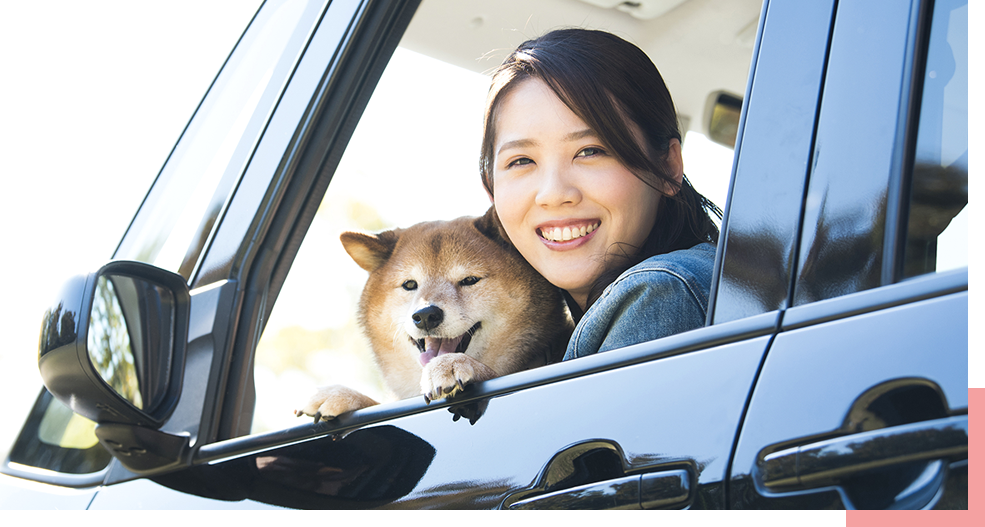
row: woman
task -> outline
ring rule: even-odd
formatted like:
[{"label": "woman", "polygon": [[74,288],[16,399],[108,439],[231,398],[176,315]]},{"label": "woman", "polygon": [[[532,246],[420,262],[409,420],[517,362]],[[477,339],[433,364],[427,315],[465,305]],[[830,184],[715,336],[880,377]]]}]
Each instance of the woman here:
[{"label": "woman", "polygon": [[651,340],[704,325],[718,230],[707,211],[722,215],[717,207],[694,190],[684,177],[680,134],[673,102],[656,67],[639,48],[607,32],[565,28],[521,44],[495,72],[487,103],[481,159],[482,178],[507,237],[530,264],[555,285],[563,289],[577,324],[564,360]]}]

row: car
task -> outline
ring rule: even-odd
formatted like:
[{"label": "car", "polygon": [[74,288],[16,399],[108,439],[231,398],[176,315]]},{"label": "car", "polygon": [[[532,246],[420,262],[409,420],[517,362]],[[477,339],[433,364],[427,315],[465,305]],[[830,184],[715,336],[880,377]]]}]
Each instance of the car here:
[{"label": "car", "polygon": [[[106,266],[68,279],[44,316],[38,354],[44,385],[0,471],[0,501],[9,507],[79,509],[159,508],[450,509],[968,509],[968,269],[967,258],[968,60],[966,0],[792,1],[422,0],[311,0],[263,3],[193,116]],[[640,43],[665,76],[686,128],[734,150],[706,326],[693,331],[477,383],[451,401],[397,400],[324,422],[268,420],[269,399],[287,415],[293,409],[274,392],[308,389],[317,370],[371,391],[376,379],[347,349],[360,349],[348,299],[359,289],[359,269],[327,267],[340,228],[384,228],[384,214],[415,206],[434,220],[461,208],[477,216],[485,206],[474,167],[453,164],[443,142],[420,132],[428,120],[451,136],[469,137],[440,102],[465,89],[438,79],[444,63],[484,72],[517,43],[552,27],[575,24],[602,27]],[[370,96],[391,77],[404,99],[379,107]],[[481,415],[474,423],[451,419],[450,407],[467,406]],[[418,80],[392,75],[399,56],[407,57]],[[449,182],[419,185],[449,167]],[[425,105],[416,90],[438,94],[439,104]],[[321,321],[315,330],[302,329],[305,318]],[[481,92],[472,120],[481,121]],[[407,113],[409,128],[392,130]]]}]

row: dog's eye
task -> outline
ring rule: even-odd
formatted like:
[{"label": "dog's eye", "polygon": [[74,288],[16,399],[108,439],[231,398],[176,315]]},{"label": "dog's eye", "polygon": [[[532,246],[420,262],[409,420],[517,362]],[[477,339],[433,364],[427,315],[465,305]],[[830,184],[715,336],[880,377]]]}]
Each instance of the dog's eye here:
[{"label": "dog's eye", "polygon": [[475,284],[481,279],[478,277],[472,276],[468,276],[459,282],[459,285],[464,286],[470,286]]},{"label": "dog's eye", "polygon": [[403,289],[409,291],[411,291],[417,289],[418,285],[416,281],[412,280],[406,280],[402,285]]}]

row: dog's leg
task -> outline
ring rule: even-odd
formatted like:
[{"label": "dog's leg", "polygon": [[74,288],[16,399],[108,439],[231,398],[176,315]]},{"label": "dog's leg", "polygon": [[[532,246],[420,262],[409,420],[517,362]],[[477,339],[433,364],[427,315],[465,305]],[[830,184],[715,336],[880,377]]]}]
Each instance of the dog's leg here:
[{"label": "dog's leg", "polygon": [[314,418],[316,423],[321,420],[332,420],[342,414],[378,404],[375,400],[355,390],[339,385],[333,385],[320,388],[300,410],[294,410],[297,416],[307,415]]},{"label": "dog's leg", "polygon": [[464,389],[466,385],[494,378],[498,376],[496,372],[484,364],[462,353],[448,353],[435,358],[426,365],[422,373],[421,390],[427,402],[455,395]]}]

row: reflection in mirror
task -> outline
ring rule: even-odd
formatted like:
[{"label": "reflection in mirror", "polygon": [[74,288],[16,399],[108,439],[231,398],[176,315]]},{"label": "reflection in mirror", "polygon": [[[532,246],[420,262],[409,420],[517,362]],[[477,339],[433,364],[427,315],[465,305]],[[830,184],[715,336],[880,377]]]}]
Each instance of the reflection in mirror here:
[{"label": "reflection in mirror", "polygon": [[733,148],[736,140],[742,104],[742,99],[724,92],[715,92],[709,98],[705,114],[709,116],[708,127],[708,137],[715,142]]},{"label": "reflection in mirror", "polygon": [[100,276],[96,287],[88,329],[88,351],[91,362],[104,381],[138,409],[144,409],[127,321],[120,304],[113,282],[105,276]]},{"label": "reflection in mirror", "polygon": [[136,408],[152,412],[164,398],[168,383],[166,372],[170,372],[175,318],[175,298],[170,290],[158,284],[141,279],[117,274],[107,274],[99,276],[94,293],[86,341],[90,360],[94,368],[109,386]]}]

